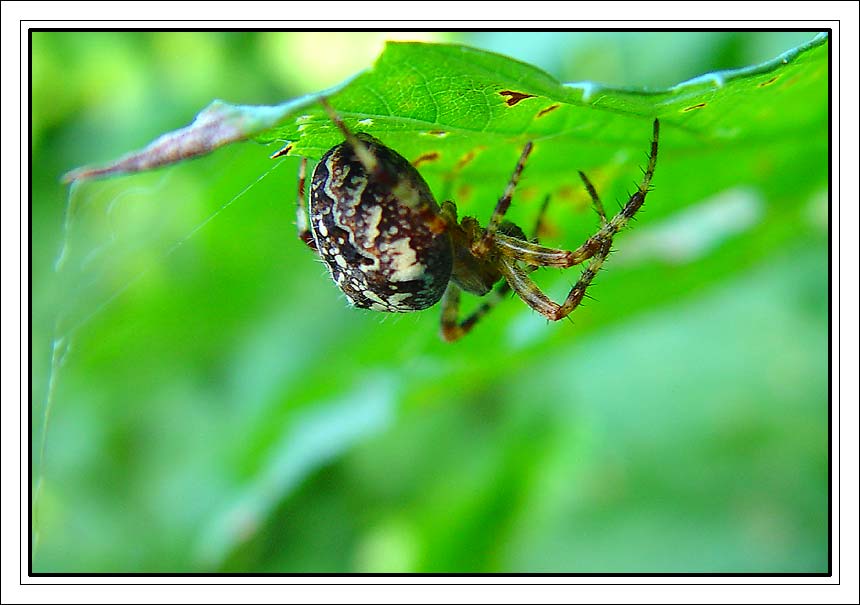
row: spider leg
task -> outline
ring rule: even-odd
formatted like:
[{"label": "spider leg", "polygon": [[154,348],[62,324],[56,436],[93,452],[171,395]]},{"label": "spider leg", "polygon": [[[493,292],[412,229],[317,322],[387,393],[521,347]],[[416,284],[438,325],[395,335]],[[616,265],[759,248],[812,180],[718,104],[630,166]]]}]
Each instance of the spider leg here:
[{"label": "spider leg", "polygon": [[[659,122],[655,118],[648,164],[644,172],[644,179],[622,210],[610,220],[606,220],[605,212],[595,189],[586,176],[580,173],[602,223],[600,230],[575,251],[569,252],[547,248],[513,238],[496,235],[494,245],[501,254],[499,268],[511,288],[531,307],[549,319],[555,321],[565,318],[581,303],[588,287],[610,253],[614,235],[620,231],[641,207],[650,188],[650,184],[655,170],[658,150]],[[562,304],[558,304],[548,298],[527,275],[528,271],[519,267],[517,261],[540,266],[562,266],[569,261],[569,266],[582,262],[589,258],[590,262]]]},{"label": "spider leg", "polygon": [[504,299],[504,295],[510,290],[507,283],[503,281],[485,297],[484,302],[474,311],[463,320],[459,320],[460,288],[452,282],[448,286],[442,298],[441,333],[442,338],[448,342],[453,342],[469,333],[476,323],[490,312],[498,303]]},{"label": "spider leg", "polygon": [[608,222],[604,208],[595,188],[586,175],[581,171],[578,172],[591,198],[596,212],[601,220],[601,227],[605,227]]},{"label": "spider leg", "polygon": [[531,241],[535,243],[539,243],[539,239],[543,228],[543,224],[545,216],[551,197],[548,193],[544,199],[539,210],[534,226]]},{"label": "spider leg", "polygon": [[611,241],[614,234],[610,228],[612,224],[608,222],[602,229],[575,250],[571,251],[543,246],[538,243],[499,233],[494,236],[494,248],[505,256],[522,262],[533,267],[543,266],[565,268],[580,264],[586,260],[593,257],[603,244]]},{"label": "spider leg", "polygon": [[357,158],[367,172],[376,176],[380,176],[381,170],[377,159],[365,143],[358,138],[346,125],[341,118],[328,103],[325,98],[321,98],[320,103],[328,114],[331,119],[344,136],[346,140],[352,148]]},{"label": "spider leg", "polygon": [[[622,229],[642,206],[651,187],[651,183],[656,165],[658,150],[659,128],[659,120],[655,119],[653,123],[653,130],[648,164],[643,174],[643,179],[637,190],[630,198],[626,205],[590,239],[596,238],[600,241],[611,238]],[[596,191],[592,197],[596,200]]]},{"label": "spider leg", "polygon": [[560,305],[549,299],[527,275],[528,271],[519,267],[515,260],[502,257],[500,261],[500,269],[511,288],[532,308],[550,320],[555,321],[565,318],[579,305],[594,277],[610,252],[612,243],[611,238],[602,244],[583,273],[568,295],[565,301]]},{"label": "spider leg", "polygon": [[659,132],[659,121],[655,119],[648,165],[644,172],[644,179],[625,206],[610,220],[606,219],[605,211],[596,190],[584,173],[579,173],[591,197],[601,221],[601,228],[574,251],[550,248],[499,233],[494,234],[492,245],[505,256],[525,263],[532,266],[546,266],[566,268],[579,264],[597,255],[604,247],[611,246],[613,237],[623,228],[641,207],[649,190],[656,164]]},{"label": "spider leg", "polygon": [[504,217],[510,206],[515,189],[525,165],[526,160],[531,152],[533,146],[530,140],[525,146],[503,194],[497,204],[482,238],[473,246],[472,250],[473,254],[480,257],[485,255],[491,249],[496,233],[504,218]]},{"label": "spider leg", "polygon": [[[504,300],[505,296],[511,289],[509,283],[503,280],[487,295],[480,306],[462,321],[459,320],[460,287],[450,282],[442,299],[441,334],[443,339],[449,342],[455,341],[469,333],[476,323],[485,316],[500,302]],[[550,196],[546,196],[539,211],[533,230],[533,242],[537,243],[539,238],[548,205],[550,200]],[[527,272],[533,271],[537,266],[525,268]]]},{"label": "spider leg", "polygon": [[298,237],[313,250],[317,251],[316,243],[309,228],[308,219],[308,212],[305,200],[305,191],[307,164],[307,158],[302,158],[299,169],[298,176],[297,209],[296,222]]},{"label": "spider leg", "polygon": [[503,234],[497,233],[494,238],[494,248],[505,257],[521,261],[531,266],[543,266],[567,268],[580,263],[594,255],[590,245],[585,244],[576,251],[571,251],[546,247],[539,244]]}]

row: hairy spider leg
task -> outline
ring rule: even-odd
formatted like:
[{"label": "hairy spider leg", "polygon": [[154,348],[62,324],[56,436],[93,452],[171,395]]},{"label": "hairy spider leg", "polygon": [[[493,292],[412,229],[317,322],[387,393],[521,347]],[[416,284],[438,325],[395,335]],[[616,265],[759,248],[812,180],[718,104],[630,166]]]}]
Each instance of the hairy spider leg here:
[{"label": "hairy spider leg", "polygon": [[568,316],[580,303],[585,294],[586,290],[599,270],[611,249],[612,239],[603,243],[568,295],[564,303],[559,305],[547,297],[528,276],[526,271],[520,268],[514,259],[500,258],[500,268],[504,277],[516,294],[521,298],[531,307],[552,321],[556,321]]},{"label": "hairy spider leg", "polygon": [[321,98],[320,103],[328,114],[331,119],[344,136],[346,140],[352,148],[357,158],[367,172],[379,178],[387,176],[381,169],[376,158],[365,143],[358,138],[346,125],[338,113],[330,106],[325,98]]},{"label": "hairy spider leg", "polygon": [[[496,233],[494,240],[497,249],[505,255],[525,263],[533,267],[547,266],[552,267],[567,268],[581,263],[593,256],[602,240],[595,237],[590,238],[575,251],[571,251],[541,246],[536,240],[530,241],[524,241],[518,238]],[[608,224],[603,206],[595,189],[584,173],[579,172],[594,205],[595,210],[601,220],[601,229],[605,229]]]},{"label": "hairy spider leg", "polygon": [[308,219],[308,211],[306,205],[306,193],[305,188],[306,184],[307,158],[302,158],[299,168],[298,177],[297,208],[296,223],[299,240],[301,240],[313,250],[317,251],[316,243],[309,228]]},{"label": "hairy spider leg", "polygon": [[[614,235],[623,228],[644,203],[656,166],[659,132],[659,121],[655,119],[648,164],[641,184],[625,206],[611,221],[607,220],[605,210],[595,187],[583,172],[579,173],[601,222],[601,229],[573,252],[541,246],[536,237],[529,241],[494,232],[489,245],[502,253],[500,268],[506,280],[494,289],[490,298],[458,325],[460,290],[453,284],[449,284],[442,301],[442,335],[445,340],[452,341],[462,337],[502,299],[507,291],[511,289],[535,310],[552,320],[558,320],[568,316],[582,301],[588,287],[610,253]],[[589,259],[593,259],[561,305],[549,299],[527,275],[540,266],[567,268],[579,264]],[[513,191],[530,149],[524,149],[514,174],[492,217],[498,225],[509,208]],[[548,197],[542,206],[535,228],[535,234],[539,233],[548,201]],[[526,268],[518,267],[516,260],[528,264]]]},{"label": "hairy spider leg", "polygon": [[496,234],[493,242],[495,249],[503,255],[530,265],[566,268],[580,264],[592,257],[625,226],[642,205],[648,192],[656,165],[659,131],[659,121],[655,119],[648,165],[644,171],[644,177],[642,182],[626,204],[616,216],[607,221],[603,207],[596,190],[584,173],[579,173],[601,219],[601,228],[574,251],[570,251],[546,247],[502,234]]},{"label": "hairy spider leg", "polygon": [[[410,187],[403,188],[403,181],[399,176],[389,173],[380,163],[368,145],[349,129],[341,117],[329,104],[325,98],[321,98],[320,103],[343,135],[367,173],[379,182],[388,184],[395,195],[401,198],[408,198],[412,192]],[[438,210],[429,205],[421,204],[419,208],[422,218],[434,234],[442,233],[447,230],[448,224],[440,214]]]},{"label": "hairy spider leg", "polygon": [[498,230],[511,204],[513,195],[528,157],[532,150],[534,144],[531,141],[527,142],[522,151],[519,159],[502,196],[497,203],[492,216],[481,239],[472,247],[472,253],[480,257],[485,255],[491,249]]},{"label": "hairy spider leg", "polygon": [[[625,226],[642,205],[649,190],[656,164],[658,149],[659,121],[655,119],[648,165],[644,172],[644,179],[622,210],[608,222],[601,217],[605,225],[582,246],[597,246],[591,255],[592,259],[578,281],[571,290],[564,302],[560,305],[549,299],[517,264],[517,261],[529,262],[529,257],[522,252],[526,247],[526,243],[521,242],[517,249],[503,247],[501,241],[497,241],[497,248],[502,254],[499,267],[510,286],[528,305],[549,319],[555,321],[568,316],[581,302],[588,287],[610,253],[614,235]],[[599,201],[596,191],[582,174],[593,200]],[[536,256],[532,261],[538,261]]]},{"label": "hairy spider leg", "polygon": [[[449,342],[453,342],[464,336],[504,298],[511,288],[507,281],[502,280],[484,300],[479,307],[463,320],[458,321],[461,289],[451,281],[442,297],[441,334],[443,339]],[[535,222],[533,233],[533,242],[537,243],[543,228],[543,223],[550,199],[548,194],[544,199]],[[538,267],[527,267],[529,272]]]},{"label": "hairy spider leg", "polygon": [[626,205],[594,237],[601,238],[612,237],[622,229],[643,205],[646,195],[651,189],[651,183],[656,165],[658,150],[659,128],[659,120],[655,119],[653,123],[653,130],[648,164],[643,173],[643,179],[637,190],[631,197]]},{"label": "hairy spider leg", "polygon": [[608,222],[604,208],[595,188],[586,175],[581,171],[579,171],[579,175],[585,186],[592,200],[593,205],[601,221],[601,227],[605,227]]}]

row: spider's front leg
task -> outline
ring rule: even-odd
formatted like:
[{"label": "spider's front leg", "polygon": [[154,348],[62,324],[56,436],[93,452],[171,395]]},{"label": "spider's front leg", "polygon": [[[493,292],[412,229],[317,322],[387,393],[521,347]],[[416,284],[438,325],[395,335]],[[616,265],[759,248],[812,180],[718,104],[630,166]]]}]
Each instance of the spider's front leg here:
[{"label": "spider's front leg", "polygon": [[[569,252],[547,248],[512,238],[496,237],[495,246],[502,254],[499,267],[511,288],[531,307],[549,319],[554,321],[565,318],[581,303],[588,287],[610,253],[614,235],[623,228],[641,207],[649,190],[655,169],[658,150],[659,121],[655,119],[648,165],[644,172],[643,181],[618,214],[608,222],[595,188],[584,174],[580,174],[591,197],[602,223],[600,230],[575,251]],[[569,266],[583,262],[588,258],[592,259],[562,304],[558,304],[548,298],[518,265],[520,261],[533,266]]]},{"label": "spider's front leg", "polygon": [[502,197],[498,201],[487,227],[482,238],[472,246],[472,253],[476,256],[480,257],[485,256],[493,246],[497,233],[498,228],[500,227],[511,204],[513,195],[520,177],[525,166],[526,161],[532,150],[534,144],[530,141],[525,145],[512,175],[510,178]]},{"label": "spider's front leg", "polygon": [[296,224],[298,237],[313,250],[317,251],[316,243],[309,228],[308,217],[308,212],[305,200],[305,193],[307,162],[307,158],[302,158],[299,169],[298,178],[297,207]]},{"label": "spider's front leg", "polygon": [[603,242],[587,267],[568,295],[565,301],[560,305],[549,299],[528,276],[526,271],[519,267],[514,259],[501,258],[500,267],[506,281],[519,297],[523,299],[527,304],[550,320],[555,321],[565,318],[581,303],[588,287],[611,251],[612,240],[608,239]]},{"label": "spider's front leg", "polygon": [[[647,194],[651,189],[651,181],[655,171],[658,151],[659,129],[659,119],[654,119],[648,165],[643,172],[643,179],[636,191],[630,198],[620,212],[607,222],[604,214],[602,215],[603,225],[600,231],[589,239],[601,242],[610,239],[622,229],[643,205]],[[593,199],[599,204],[596,191],[584,174],[580,171],[580,175]]]},{"label": "spider's front leg", "polygon": [[574,251],[569,251],[540,246],[501,234],[495,234],[493,240],[494,247],[505,256],[533,266],[544,266],[566,268],[579,264],[593,257],[609,243],[610,245],[614,237],[629,221],[641,207],[651,186],[651,181],[655,170],[658,149],[659,121],[655,119],[648,165],[644,171],[643,181],[618,214],[610,220],[607,220],[603,206],[592,183],[583,172],[578,172],[591,198],[595,209],[601,220],[601,228]]}]

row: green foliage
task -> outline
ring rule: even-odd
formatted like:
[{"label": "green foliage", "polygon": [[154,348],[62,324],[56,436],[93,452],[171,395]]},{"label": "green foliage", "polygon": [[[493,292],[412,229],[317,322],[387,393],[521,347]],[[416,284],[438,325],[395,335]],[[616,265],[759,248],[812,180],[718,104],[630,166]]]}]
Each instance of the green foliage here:
[{"label": "green foliage", "polygon": [[[36,34],[34,38],[33,377],[34,483],[41,479],[35,571],[724,571],[825,571],[827,566],[827,298],[828,38],[820,35],[770,61],[727,72],[715,49],[765,43],[765,35],[728,34],[693,54],[712,72],[665,89],[615,88],[591,82],[565,85],[529,64],[456,44],[389,43],[373,67],[325,93],[349,126],[373,134],[419,164],[435,193],[485,222],[526,140],[536,145],[511,211],[515,221],[529,225],[544,194],[552,194],[549,243],[573,248],[597,226],[575,171],[589,174],[610,209],[638,179],[654,116],[663,123],[655,186],[638,221],[616,239],[616,251],[595,283],[594,301],[565,322],[549,325],[517,300],[508,301],[456,346],[437,340],[438,309],[397,317],[349,309],[320,265],[293,235],[296,159],[265,157],[288,143],[291,154],[315,159],[341,139],[312,94],[278,106],[243,105],[307,91],[270,91],[243,70],[242,89],[229,89],[239,55],[261,65],[252,36]],[[227,89],[239,103],[215,105],[208,116],[230,116],[237,140],[256,139],[162,171],[74,184],[65,238],[60,210],[64,193],[55,176],[90,157],[110,157],[178,124]],[[177,66],[174,87],[153,64],[177,45],[185,50],[222,48],[225,73],[187,82]],[[621,36],[552,52],[607,57],[626,44]],[[541,284],[558,298],[576,278],[575,271],[536,273]],[[51,378],[55,384],[44,466],[39,465],[44,407]],[[123,91],[129,116],[110,122],[104,91]],[[640,51],[672,74],[671,39]],[[79,87],[48,95],[62,56]],[[62,362],[51,363],[51,342],[71,344]],[[99,89],[90,61],[115,88]],[[64,240],[66,253],[59,272],[51,269]],[[182,110],[163,116],[164,98]],[[69,117],[77,102],[86,117]]]}]

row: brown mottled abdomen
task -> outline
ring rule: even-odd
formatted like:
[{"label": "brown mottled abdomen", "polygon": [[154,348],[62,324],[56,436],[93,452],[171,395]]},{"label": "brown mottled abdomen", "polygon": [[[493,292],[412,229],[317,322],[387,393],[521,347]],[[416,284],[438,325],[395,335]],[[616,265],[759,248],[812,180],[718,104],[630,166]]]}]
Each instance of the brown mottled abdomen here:
[{"label": "brown mottled abdomen", "polygon": [[310,196],[310,226],[320,255],[327,265],[334,280],[355,307],[391,312],[406,312],[424,309],[439,301],[450,279],[452,268],[452,247],[449,233],[438,228],[439,209],[425,181],[407,160],[369,135],[358,134],[379,163],[379,170],[370,175],[355,156],[351,146],[345,142],[330,149],[318,163],[313,173]]}]

